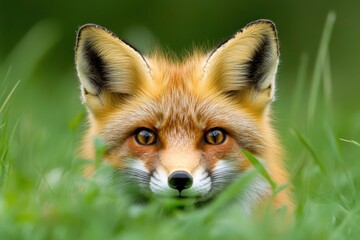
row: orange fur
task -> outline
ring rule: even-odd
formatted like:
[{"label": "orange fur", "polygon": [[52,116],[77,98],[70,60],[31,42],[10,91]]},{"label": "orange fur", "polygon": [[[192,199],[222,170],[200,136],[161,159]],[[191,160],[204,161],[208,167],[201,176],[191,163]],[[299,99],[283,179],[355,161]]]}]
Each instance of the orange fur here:
[{"label": "orange fur", "polygon": [[[214,197],[220,190],[207,186],[208,192],[202,189],[200,177],[213,172],[228,174],[233,178],[253,167],[248,159],[242,154],[241,149],[245,149],[261,160],[272,178],[277,184],[288,184],[288,177],[283,165],[282,147],[272,126],[270,104],[273,99],[275,88],[275,77],[278,61],[278,50],[277,37],[274,25],[269,21],[262,20],[250,24],[209,55],[197,51],[182,61],[173,61],[159,54],[145,57],[104,28],[94,25],[86,25],[80,29],[78,37],[76,61],[82,88],[83,100],[89,111],[89,128],[84,140],[82,156],[94,160],[94,150],[93,137],[98,136],[102,137],[109,148],[104,157],[106,161],[120,171],[136,163],[135,171],[141,168],[149,178],[150,191],[157,195],[168,191],[172,197],[182,193],[168,187],[160,179],[167,179],[173,172],[184,171],[194,177],[194,192],[183,190],[186,196],[196,197],[200,201]],[[257,204],[243,203],[244,212],[249,212],[271,196],[271,192],[262,180],[252,184],[264,192],[250,196]],[[222,128],[226,134],[226,140],[217,146],[204,142],[203,135],[212,128]],[[158,140],[154,145],[141,145],[134,139],[138,128],[144,128],[155,133]],[[275,196],[273,205],[277,207],[284,205],[292,207],[290,192],[288,187]],[[86,174],[90,175],[94,169],[89,167]],[[222,189],[228,184],[218,183]],[[227,169],[221,169],[220,160]]]}]

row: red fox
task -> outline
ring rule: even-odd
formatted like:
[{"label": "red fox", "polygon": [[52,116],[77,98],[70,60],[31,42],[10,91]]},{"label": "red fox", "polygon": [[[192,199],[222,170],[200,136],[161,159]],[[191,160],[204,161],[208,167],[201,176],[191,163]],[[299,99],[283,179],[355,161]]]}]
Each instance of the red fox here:
[{"label": "red fox", "polygon": [[[282,149],[275,131],[271,125],[271,103],[274,99],[276,73],[279,61],[279,47],[275,25],[269,20],[258,20],[249,24],[208,54],[198,50],[185,59],[177,62],[159,53],[146,56],[105,28],[94,24],[83,25],[78,31],[76,47],[76,66],[81,85],[82,99],[88,110],[89,127],[83,143],[82,156],[89,159],[95,159],[94,136],[100,136],[108,147],[103,160],[122,174],[121,185],[131,184],[140,198],[145,198],[150,195],[180,198],[192,198],[198,203],[209,202],[231,183],[253,167],[251,163],[242,150],[247,150],[263,163],[273,181],[279,184],[286,184],[288,180],[287,173],[283,166]],[[259,174],[236,201],[245,214],[250,214],[272,196],[271,185]],[[272,203],[274,207],[285,205],[291,209],[292,204],[290,189],[286,188],[275,196]],[[89,167],[86,174],[90,174],[95,170]]]}]

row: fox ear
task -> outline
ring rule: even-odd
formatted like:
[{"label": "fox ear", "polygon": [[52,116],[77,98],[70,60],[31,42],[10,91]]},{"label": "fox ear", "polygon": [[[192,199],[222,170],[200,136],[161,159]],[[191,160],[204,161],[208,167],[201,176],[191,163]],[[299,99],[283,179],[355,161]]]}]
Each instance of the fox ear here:
[{"label": "fox ear", "polygon": [[81,27],[78,31],[76,49],[76,64],[77,72],[81,83],[83,102],[92,110],[97,110],[103,108],[109,101],[113,101],[121,97],[134,94],[139,90],[145,81],[150,79],[150,70],[144,58],[141,54],[128,44],[121,40],[108,30],[100,26],[91,24],[88,24]]},{"label": "fox ear", "polygon": [[212,86],[228,95],[249,99],[253,102],[255,101],[261,105],[265,105],[273,99],[275,87],[275,77],[279,60],[278,42],[276,29],[274,23],[269,20],[259,20],[249,24],[215,50],[209,57],[205,66],[204,75],[204,80]]}]

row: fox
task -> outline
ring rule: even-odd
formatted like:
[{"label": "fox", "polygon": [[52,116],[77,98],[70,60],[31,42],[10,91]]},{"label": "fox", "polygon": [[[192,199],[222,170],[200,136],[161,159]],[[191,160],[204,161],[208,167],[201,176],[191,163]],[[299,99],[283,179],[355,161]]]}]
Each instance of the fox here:
[{"label": "fox", "polygon": [[[211,51],[197,49],[183,59],[173,59],[167,55],[158,51],[145,55],[109,30],[96,24],[87,24],[80,27],[77,34],[75,53],[75,59],[77,74],[80,81],[81,99],[87,110],[88,129],[84,135],[80,156],[87,159],[95,159],[94,137],[100,137],[107,147],[102,160],[120,174],[119,187],[127,187],[133,189],[138,199],[146,199],[150,196],[193,199],[197,204],[205,204],[212,201],[232,183],[255,167],[244,153],[244,149],[259,160],[275,183],[279,185],[289,184],[289,174],[285,168],[283,149],[276,131],[273,126],[271,104],[275,98],[275,83],[279,60],[279,49],[278,34],[274,23],[270,20],[262,19],[250,23]],[[244,214],[250,215],[262,206],[267,201],[271,201],[270,205],[276,209],[282,206],[292,210],[293,204],[290,187],[285,188],[274,196],[270,183],[260,173],[248,185],[241,195],[234,200]],[[92,164],[85,169],[85,176],[91,176],[96,169]]]}]

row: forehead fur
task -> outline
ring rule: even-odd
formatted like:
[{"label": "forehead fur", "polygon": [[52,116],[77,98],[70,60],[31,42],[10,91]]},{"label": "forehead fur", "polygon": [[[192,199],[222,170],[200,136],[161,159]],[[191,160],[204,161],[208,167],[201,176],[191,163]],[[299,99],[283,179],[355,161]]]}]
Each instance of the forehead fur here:
[{"label": "forehead fur", "polygon": [[[155,57],[147,59],[155,86],[143,91],[137,96],[114,108],[112,114],[107,114],[108,118],[104,123],[103,134],[110,141],[118,141],[119,136],[124,140],[140,127],[145,127],[156,130],[161,138],[166,139],[167,147],[187,147],[197,141],[201,140],[204,131],[214,127],[221,127],[233,131],[235,137],[251,137],[254,142],[262,142],[261,135],[259,129],[255,129],[254,121],[260,121],[246,106],[229,99],[220,92],[210,86],[202,84],[203,76],[203,67],[207,57],[196,53],[195,55],[181,62],[172,62],[163,57]],[[248,140],[246,144],[253,144]],[[256,144],[261,147],[261,144]]]}]

